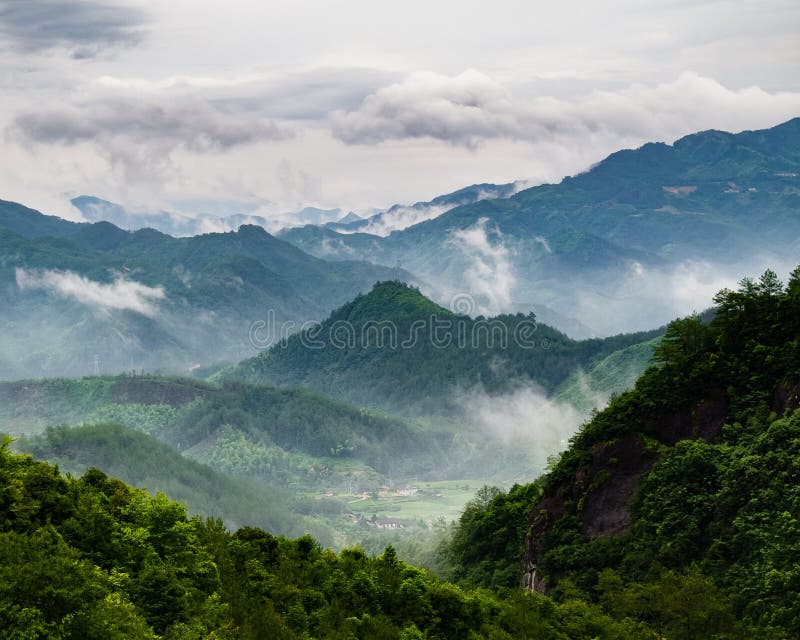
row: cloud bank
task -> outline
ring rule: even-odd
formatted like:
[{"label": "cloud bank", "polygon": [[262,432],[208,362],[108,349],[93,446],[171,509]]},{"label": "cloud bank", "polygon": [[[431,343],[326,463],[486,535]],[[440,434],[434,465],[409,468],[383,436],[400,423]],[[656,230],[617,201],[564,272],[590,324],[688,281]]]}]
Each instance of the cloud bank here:
[{"label": "cloud bank", "polygon": [[527,470],[531,478],[543,471],[549,457],[565,449],[568,440],[586,419],[587,415],[570,405],[556,402],[550,399],[539,389],[532,385],[524,385],[510,392],[498,395],[489,395],[485,390],[478,388],[460,394],[459,402],[466,420],[480,432],[506,446],[512,447],[516,453],[526,452],[531,465]]},{"label": "cloud bank", "polygon": [[185,98],[147,102],[115,98],[48,109],[19,115],[12,126],[12,133],[34,142],[72,145],[85,141],[106,142],[126,138],[135,143],[171,148],[179,145],[196,152],[220,151],[256,141],[284,139],[290,135],[288,131],[280,128],[273,121],[256,117],[223,112],[200,100]]},{"label": "cloud bank", "polygon": [[142,27],[148,22],[147,15],[138,8],[96,0],[4,0],[0,9],[0,35],[11,42],[13,46],[23,52],[32,52],[61,47],[68,49],[74,58],[90,58],[109,48],[125,47],[137,44],[142,38]]},{"label": "cloud bank", "polygon": [[290,130],[256,114],[222,111],[206,101],[190,95],[160,95],[143,97],[116,93],[100,95],[85,102],[77,102],[18,114],[6,130],[8,137],[24,145],[32,143],[73,147],[82,143],[92,143],[125,178],[150,182],[163,180],[173,167],[171,153],[181,150],[193,155],[224,152],[231,149],[266,141],[284,140],[292,135]]},{"label": "cloud bank", "polygon": [[[176,201],[227,201],[243,194],[270,201],[285,211],[306,206],[360,210],[425,200],[469,184],[527,178],[539,184],[579,172],[616,150],[654,140],[668,141],[704,127],[737,130],[771,126],[798,114],[797,36],[800,6],[787,0],[653,3],[645,8],[632,0],[585,4],[579,12],[569,3],[537,4],[514,0],[503,10],[477,1],[462,9],[456,30],[450,5],[413,0],[394,12],[369,2],[258,3],[251,0],[175,2],[152,0],[3,0],[0,4],[0,130],[22,134],[5,140],[0,176],[3,197],[63,215],[68,198],[86,192],[157,209],[176,209]],[[288,189],[280,166],[285,157],[300,178]],[[231,120],[257,125],[251,142],[230,142],[247,136]],[[180,128],[180,118],[168,118],[189,104],[191,126]],[[152,119],[178,124],[177,142],[169,126],[144,126]],[[275,137],[275,128],[296,131],[302,138]],[[210,128],[197,111],[212,115]],[[87,114],[83,128],[75,111]],[[121,119],[98,114],[119,111]]]},{"label": "cloud bank", "polygon": [[797,266],[797,260],[774,255],[743,256],[736,264],[726,264],[704,260],[686,260],[666,268],[648,268],[636,262],[630,263],[627,271],[614,281],[605,280],[592,286],[585,284],[576,289],[569,306],[561,311],[571,314],[602,335],[651,329],[680,317],[684,317],[694,312],[701,312],[713,306],[713,296],[723,288],[736,289],[744,276],[757,277],[770,267],[784,278]]},{"label": "cloud bank", "polygon": [[55,271],[51,270],[35,271],[18,268],[16,272],[16,283],[20,290],[42,290],[54,293],[66,298],[70,298],[90,307],[106,309],[129,310],[151,317],[157,315],[158,311],[155,303],[166,298],[164,290],[160,287],[152,288],[137,282],[118,278],[110,284],[96,282],[70,271]]},{"label": "cloud bank", "polygon": [[706,128],[722,128],[735,131],[772,125],[800,114],[800,92],[769,93],[757,87],[733,90],[710,78],[686,71],[674,81],[651,86],[638,84],[616,91],[605,90],[574,97],[543,96],[517,101],[502,84],[473,69],[454,76],[447,76],[428,71],[416,71],[402,81],[382,88],[365,98],[357,110],[333,112],[331,119],[332,134],[347,144],[371,145],[393,140],[432,138],[454,145],[474,148],[491,139],[540,142],[606,133],[622,137],[668,139]]}]

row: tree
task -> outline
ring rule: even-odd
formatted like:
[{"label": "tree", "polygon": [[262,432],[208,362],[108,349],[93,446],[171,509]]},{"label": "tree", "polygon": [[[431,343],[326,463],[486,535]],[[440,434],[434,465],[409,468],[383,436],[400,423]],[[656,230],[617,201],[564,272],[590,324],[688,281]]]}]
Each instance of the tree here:
[{"label": "tree", "polygon": [[692,359],[707,348],[710,337],[710,332],[709,328],[696,313],[685,318],[676,320],[670,323],[662,339],[653,351],[654,362],[677,368],[685,366],[686,362]]}]

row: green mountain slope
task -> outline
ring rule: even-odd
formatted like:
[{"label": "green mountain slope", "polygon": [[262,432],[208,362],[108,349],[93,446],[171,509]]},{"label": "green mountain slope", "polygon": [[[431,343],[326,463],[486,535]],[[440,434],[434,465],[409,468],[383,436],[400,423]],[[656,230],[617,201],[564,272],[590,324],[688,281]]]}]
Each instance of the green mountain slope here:
[{"label": "green mountain slope", "polygon": [[338,555],[322,549],[309,535],[291,541],[251,527],[228,532],[218,520],[187,519],[185,508],[161,496],[153,498],[93,468],[80,478],[65,477],[48,464],[10,453],[5,440],[0,450],[0,627],[8,638],[135,640],[207,638],[248,640],[318,638],[492,638],[567,637],[579,640],[601,637],[611,640],[656,638],[655,632],[632,622],[617,622],[583,601],[559,605],[542,595],[515,593],[505,597],[455,587],[401,561],[390,546],[380,557],[367,557],[361,549],[347,550]]},{"label": "green mountain slope", "polygon": [[413,288],[397,282],[383,282],[375,286],[371,292],[334,311],[319,327],[296,336],[256,357],[221,372],[220,378],[297,387],[304,386],[359,405],[379,407],[405,415],[457,415],[461,395],[479,390],[496,395],[524,385],[538,385],[547,393],[552,392],[579,367],[627,346],[652,338],[657,332],[623,335],[610,338],[575,341],[545,325],[537,325],[533,317],[520,314],[477,319],[457,315],[436,305]]},{"label": "green mountain slope", "polygon": [[[0,431],[16,435],[41,433],[46,427],[65,424],[117,423],[147,433],[181,451],[230,474],[253,477],[271,486],[317,486],[325,478],[318,478],[319,467],[339,462],[356,464],[354,480],[362,472],[389,474],[393,472],[420,473],[430,469],[451,434],[416,428],[399,419],[379,415],[305,391],[234,384],[219,388],[194,380],[148,376],[121,376],[0,383]],[[341,478],[328,478],[327,482],[338,482]]]},{"label": "green mountain slope", "polygon": [[660,337],[649,340],[623,348],[590,365],[586,370],[580,370],[568,378],[558,389],[555,395],[557,401],[567,403],[587,412],[595,408],[602,408],[612,395],[632,388],[636,381],[647,368],[652,360],[654,350],[660,341]]},{"label": "green mountain slope", "polygon": [[[644,618],[674,638],[737,637],[731,626],[734,614],[743,624],[743,637],[796,637],[800,631],[796,604],[800,595],[798,535],[800,410],[800,268],[784,288],[771,271],[756,281],[744,280],[737,291],[723,291],[716,297],[716,314],[710,325],[697,316],[673,322],[654,352],[656,365],[648,369],[631,390],[617,396],[573,437],[568,449],[535,487],[518,487],[476,505],[455,539],[482,540],[491,563],[452,549],[458,571],[479,582],[490,583],[493,575],[508,576],[510,567],[521,567],[523,584],[532,589],[560,594],[583,594],[596,599],[612,616]],[[685,626],[676,625],[671,607],[683,598],[706,603],[709,608]],[[681,585],[690,585],[694,594],[679,595]]]},{"label": "green mountain slope", "polygon": [[[699,263],[716,263],[719,272],[741,272],[743,262],[757,263],[767,256],[772,260],[795,260],[800,222],[800,117],[770,129],[733,134],[717,131],[699,132],[668,145],[660,143],[617,152],[582,174],[522,191],[509,198],[484,201],[455,208],[440,216],[385,237],[337,234],[308,227],[284,231],[281,237],[313,254],[352,259],[355,255],[382,264],[393,264],[398,257],[414,274],[444,291],[479,292],[464,276],[476,268],[476,259],[491,260],[488,254],[475,253],[487,245],[505,249],[506,271],[513,274],[511,300],[542,303],[603,333],[623,330],[629,326],[621,315],[626,307],[639,326],[657,326],[690,309],[677,309],[668,296],[673,277],[689,278]],[[471,246],[462,235],[467,232],[485,237],[483,245]]]},{"label": "green mountain slope", "polygon": [[309,525],[289,510],[290,499],[287,494],[270,490],[254,483],[230,478],[202,464],[185,458],[170,447],[143,433],[117,425],[100,424],[73,428],[50,426],[42,436],[23,439],[17,443],[17,448],[38,458],[56,464],[61,469],[81,476],[90,467],[100,468],[134,486],[165,493],[172,499],[188,504],[192,512],[200,515],[221,517],[229,526],[252,525],[299,535]]},{"label": "green mountain slope", "polygon": [[13,203],[0,202],[0,300],[5,331],[0,341],[0,379],[69,375],[139,369],[187,372],[192,366],[220,361],[236,361],[256,350],[249,330],[257,322],[269,319],[277,336],[284,322],[301,323],[316,319],[395,271],[359,262],[326,263],[270,235],[259,227],[242,226],[237,232],[204,235],[191,238],[173,238],[148,228],[131,234],[108,223],[76,224],[41,214]]},{"label": "green mountain slope", "polygon": [[54,216],[48,216],[17,203],[0,200],[0,227],[13,234],[28,238],[63,237],[68,237],[76,233],[85,226],[73,223]]}]

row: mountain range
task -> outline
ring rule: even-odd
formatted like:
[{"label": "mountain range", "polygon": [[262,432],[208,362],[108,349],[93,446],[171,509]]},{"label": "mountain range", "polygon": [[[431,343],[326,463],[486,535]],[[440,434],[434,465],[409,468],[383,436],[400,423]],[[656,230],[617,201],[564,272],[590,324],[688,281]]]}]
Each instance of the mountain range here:
[{"label": "mountain range", "polygon": [[194,366],[219,361],[236,361],[256,351],[249,334],[254,323],[270,321],[280,328],[287,321],[299,326],[304,322],[323,318],[332,309],[371,287],[373,283],[396,275],[396,270],[356,261],[328,262],[308,255],[257,226],[245,225],[234,231],[178,239],[151,229],[127,232],[107,222],[77,224],[43,214],[15,203],[0,201],[0,293],[5,331],[0,339],[0,378],[67,375],[139,369],[187,372]]},{"label": "mountain range", "polygon": [[326,228],[345,233],[364,233],[381,236],[385,236],[413,225],[435,218],[456,207],[476,203],[482,201],[509,197],[521,189],[521,183],[511,183],[499,185],[484,183],[469,186],[448,194],[435,197],[431,201],[419,202],[412,205],[397,204],[385,210],[357,220],[342,220],[325,224]]},{"label": "mountain range", "polygon": [[[108,222],[75,223],[44,215],[16,203],[0,202],[0,282],[6,331],[0,341],[0,376],[7,378],[145,369],[182,372],[218,361],[236,362],[256,352],[249,332],[268,320],[291,333],[306,321],[319,320],[375,283],[397,277],[397,261],[402,263],[401,279],[418,284],[427,296],[437,301],[467,300],[466,313],[476,316],[535,312],[539,321],[581,338],[656,327],[696,306],[705,309],[713,292],[766,260],[781,268],[797,251],[800,234],[800,118],[770,129],[732,134],[712,130],[690,135],[670,145],[657,143],[613,154],[586,172],[554,184],[519,190],[519,184],[474,186],[409,207],[394,207],[362,220],[323,225],[327,212],[311,211],[309,219],[321,224],[282,230],[277,238],[258,225],[243,225],[236,231],[178,238],[148,228],[128,232]],[[86,212],[101,210],[127,224],[126,212],[93,198],[77,199]],[[433,218],[386,233],[409,215]]]},{"label": "mountain range", "polygon": [[[110,222],[123,229],[133,231],[148,228],[154,229],[169,235],[181,237],[199,235],[205,233],[234,231],[244,224],[260,226],[273,233],[287,226],[302,226],[308,224],[322,225],[337,222],[348,223],[360,218],[351,212],[347,214],[340,209],[322,209],[311,207],[289,212],[277,212],[268,216],[258,215],[258,207],[243,207],[244,211],[235,213],[219,214],[202,213],[191,215],[161,210],[156,211],[133,209],[93,196],[83,195],[70,199],[71,203],[81,214],[87,222]],[[269,203],[262,203],[263,208]]]},{"label": "mountain range", "polygon": [[500,312],[515,311],[535,303],[577,320],[600,334],[657,326],[689,310],[686,305],[698,305],[727,279],[770,265],[790,268],[800,240],[800,117],[770,129],[733,134],[714,130],[689,135],[671,144],[649,143],[638,149],[618,151],[587,171],[560,181],[524,189],[509,197],[484,200],[455,207],[437,217],[384,236],[360,232],[348,233],[329,227],[308,226],[283,230],[279,236],[312,254],[330,259],[359,258],[390,266],[401,259],[403,266],[434,288],[428,292],[440,300],[456,293],[471,293],[481,311]]},{"label": "mountain range", "polygon": [[[156,211],[139,208],[130,208],[95,196],[83,195],[70,199],[71,203],[88,222],[110,222],[123,229],[133,231],[145,228],[152,228],[172,236],[191,236],[209,232],[232,231],[244,224],[261,226],[271,233],[294,227],[319,226],[348,233],[361,232],[383,235],[435,217],[455,207],[488,199],[509,197],[520,189],[522,183],[510,183],[501,185],[487,184],[472,185],[448,194],[436,197],[429,201],[412,204],[397,204],[385,209],[372,208],[359,214],[352,211],[346,213],[342,208],[324,209],[310,206],[294,211],[273,211],[262,214],[256,212],[275,208],[270,202],[262,201],[249,205],[234,207],[243,210],[226,214],[197,212],[190,214],[160,210]],[[203,204],[191,203],[196,208]]]}]

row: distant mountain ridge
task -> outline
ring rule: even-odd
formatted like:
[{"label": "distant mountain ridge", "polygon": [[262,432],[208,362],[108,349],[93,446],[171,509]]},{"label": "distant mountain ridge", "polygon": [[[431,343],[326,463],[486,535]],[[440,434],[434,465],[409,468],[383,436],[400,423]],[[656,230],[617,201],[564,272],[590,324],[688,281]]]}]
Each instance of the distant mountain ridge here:
[{"label": "distant mountain ridge", "polygon": [[448,194],[438,196],[427,202],[418,202],[412,205],[397,204],[372,216],[354,221],[342,220],[324,225],[326,228],[345,233],[364,233],[381,236],[385,236],[408,227],[437,217],[456,207],[486,200],[509,197],[520,189],[520,183],[511,183],[498,185],[485,183],[468,186]]},{"label": "distant mountain ridge", "polygon": [[90,222],[109,222],[123,229],[133,231],[147,228],[151,228],[172,236],[187,237],[208,233],[234,231],[244,224],[259,226],[273,233],[285,226],[322,225],[339,221],[352,221],[351,214],[346,214],[340,209],[321,209],[313,207],[306,207],[297,211],[277,213],[270,217],[253,213],[231,213],[227,215],[200,213],[196,215],[190,215],[160,210],[156,211],[131,210],[119,204],[93,196],[81,195],[70,200],[71,204]]},{"label": "distant mountain ridge", "polygon": [[329,311],[378,281],[394,275],[396,270],[356,261],[330,263],[308,255],[257,226],[243,226],[236,232],[210,234],[178,239],[151,229],[127,232],[107,222],[77,224],[46,215],[15,203],[0,201],[0,295],[5,332],[0,341],[0,378],[67,375],[140,369],[187,372],[193,365],[238,360],[255,350],[248,335],[252,324],[269,316],[277,323],[291,321],[297,324],[324,317]]},{"label": "distant mountain ridge", "polygon": [[251,212],[238,212],[225,215],[205,213],[201,211],[194,214],[134,209],[95,196],[83,195],[71,199],[71,203],[88,222],[110,222],[121,228],[134,231],[145,228],[152,228],[172,236],[192,236],[212,232],[234,231],[243,224],[260,226],[273,233],[296,227],[311,226],[328,228],[347,233],[363,232],[383,235],[435,217],[457,206],[474,203],[481,200],[508,197],[519,190],[519,182],[500,185],[488,184],[472,185],[435,198],[428,202],[418,202],[412,205],[397,204],[369,215],[359,215],[352,211],[346,213],[342,208],[324,209],[310,206],[294,211],[259,214]]},{"label": "distant mountain ridge", "polygon": [[[303,227],[283,231],[281,237],[312,254],[332,259],[358,257],[389,266],[400,258],[404,266],[441,291],[475,291],[504,288],[508,291],[506,303],[535,300],[604,333],[630,329],[611,322],[628,295],[643,299],[628,315],[648,327],[690,311],[666,299],[670,282],[688,269],[702,277],[716,266],[740,274],[744,262],[790,262],[800,246],[800,117],[769,129],[734,134],[717,131],[699,132],[669,144],[649,143],[638,149],[618,151],[585,172],[559,182],[525,189],[514,195],[457,206],[437,217],[383,237],[361,233],[342,234],[331,228]],[[507,274],[503,282],[482,274],[481,263]]]}]

